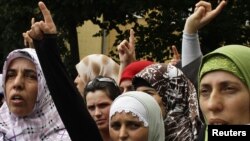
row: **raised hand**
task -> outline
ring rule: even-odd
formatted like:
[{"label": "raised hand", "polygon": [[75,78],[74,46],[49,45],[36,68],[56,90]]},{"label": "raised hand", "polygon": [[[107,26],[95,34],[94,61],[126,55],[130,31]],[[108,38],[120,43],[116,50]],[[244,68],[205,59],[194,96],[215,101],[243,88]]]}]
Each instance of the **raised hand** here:
[{"label": "raised hand", "polygon": [[177,49],[175,45],[172,46],[173,57],[170,62],[170,64],[175,65],[181,60],[180,54],[179,54]]},{"label": "raised hand", "polygon": [[118,46],[117,49],[119,54],[120,64],[128,65],[130,63],[136,60],[135,49],[135,40],[134,33],[133,29],[130,29],[130,33],[129,42],[127,40],[123,40]]},{"label": "raised hand", "polygon": [[201,28],[208,24],[211,21],[220,13],[227,3],[226,0],[222,0],[217,7],[213,10],[212,11],[211,3],[204,1],[199,1],[196,5],[194,13],[190,16],[188,18],[186,21],[185,27],[184,28],[184,32],[189,33],[191,34],[196,32]]},{"label": "raised hand", "polygon": [[39,8],[42,13],[44,20],[42,20],[38,22],[33,23],[30,30],[28,32],[27,30],[27,34],[32,38],[35,39],[40,40],[42,39],[44,34],[56,34],[57,32],[57,30],[51,15],[50,11],[49,11],[44,3],[40,1],[38,4]]}]

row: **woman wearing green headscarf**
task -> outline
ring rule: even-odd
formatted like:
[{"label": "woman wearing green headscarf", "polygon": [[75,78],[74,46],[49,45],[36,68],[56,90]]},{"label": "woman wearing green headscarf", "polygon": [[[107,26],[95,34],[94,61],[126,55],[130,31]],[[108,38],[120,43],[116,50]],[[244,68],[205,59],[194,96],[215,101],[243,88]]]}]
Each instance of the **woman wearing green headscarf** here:
[{"label": "woman wearing green headscarf", "polygon": [[250,48],[240,45],[228,45],[223,47],[219,48],[203,57],[202,62],[200,69],[199,76],[199,99],[201,110],[203,114],[208,125],[242,125],[250,123],[250,62]]}]

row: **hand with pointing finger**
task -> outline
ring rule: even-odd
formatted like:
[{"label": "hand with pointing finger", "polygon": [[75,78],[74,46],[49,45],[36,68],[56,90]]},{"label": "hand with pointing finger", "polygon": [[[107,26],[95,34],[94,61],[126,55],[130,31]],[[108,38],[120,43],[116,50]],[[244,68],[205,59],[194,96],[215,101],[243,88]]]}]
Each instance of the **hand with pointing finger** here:
[{"label": "hand with pointing finger", "polygon": [[136,60],[135,49],[135,43],[134,30],[132,29],[130,29],[130,34],[129,41],[125,40],[124,40],[119,44],[117,48],[119,55],[120,63],[126,65],[127,65],[132,62]]},{"label": "hand with pointing finger", "polygon": [[170,62],[170,64],[175,65],[181,60],[180,55],[178,52],[178,51],[175,45],[172,46],[173,57]]},{"label": "hand with pointing finger", "polygon": [[30,37],[37,40],[41,40],[42,39],[44,34],[56,34],[57,32],[57,30],[51,15],[50,11],[49,11],[44,3],[40,1],[38,4],[39,8],[42,13],[44,20],[39,21],[32,24],[31,28],[27,33]]},{"label": "hand with pointing finger", "polygon": [[212,9],[211,3],[204,1],[200,1],[195,5],[195,9],[193,14],[187,18],[185,26],[184,29],[185,34],[186,33],[190,33],[189,34],[195,33],[200,29],[206,25],[210,22],[220,13],[227,3],[226,0],[222,0],[219,4],[215,9]]}]

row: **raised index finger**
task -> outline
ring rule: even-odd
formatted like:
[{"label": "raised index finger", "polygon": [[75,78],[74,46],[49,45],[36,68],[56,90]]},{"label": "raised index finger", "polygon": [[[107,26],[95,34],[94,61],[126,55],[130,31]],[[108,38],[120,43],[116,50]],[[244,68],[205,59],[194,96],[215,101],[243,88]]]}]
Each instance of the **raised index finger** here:
[{"label": "raised index finger", "polygon": [[178,59],[180,59],[180,54],[179,54],[177,49],[175,45],[173,45],[172,48],[173,54],[173,58]]},{"label": "raised index finger", "polygon": [[47,8],[45,4],[41,1],[38,3],[38,5],[43,15],[45,23],[52,23],[53,22],[52,17],[49,10]]},{"label": "raised index finger", "polygon": [[134,34],[135,33],[133,29],[130,29],[130,33],[129,42],[132,47],[134,47],[135,43],[135,39]]}]

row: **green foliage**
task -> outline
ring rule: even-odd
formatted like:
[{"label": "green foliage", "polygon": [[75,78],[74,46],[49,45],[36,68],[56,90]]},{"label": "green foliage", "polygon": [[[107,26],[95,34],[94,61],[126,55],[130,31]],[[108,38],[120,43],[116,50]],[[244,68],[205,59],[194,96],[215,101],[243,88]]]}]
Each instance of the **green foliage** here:
[{"label": "green foliage", "polygon": [[[163,62],[171,58],[172,56],[170,48],[172,45],[176,45],[180,53],[181,49],[182,29],[183,30],[186,18],[193,12],[194,6],[197,1],[192,0],[188,1],[174,0],[175,1],[165,0],[155,2],[155,4],[150,7],[148,11],[144,11],[141,15],[144,16],[148,26],[138,25],[140,24],[135,24],[133,28],[135,30],[137,42],[136,43],[136,51],[137,59],[146,58],[150,60],[154,60],[158,62]],[[199,32],[200,38],[201,47],[204,55],[205,54],[223,45],[232,44],[242,44],[250,47],[250,25],[246,26],[246,21],[250,19],[250,1],[242,1],[236,0],[234,1],[228,1],[227,5],[219,16],[213,21]],[[129,37],[128,31],[124,31],[123,33],[117,36],[117,39],[114,45],[114,49],[123,40]],[[214,9],[218,5],[218,1],[210,0]],[[111,54],[115,54],[113,49]],[[145,17],[146,13],[149,17]]]},{"label": "green foliage", "polygon": [[[124,31],[120,29],[120,25],[132,24],[135,31],[136,41],[136,47],[137,59],[144,58],[161,62],[171,58],[171,52],[169,48],[172,45],[176,45],[178,50],[181,52],[181,47],[182,31],[184,26],[185,20],[193,11],[196,0],[182,1],[184,0],[95,0],[43,0],[50,9],[58,29],[60,36],[58,43],[61,48],[62,57],[73,78],[76,74],[74,66],[79,60],[78,45],[76,27],[82,25],[87,20],[91,20],[94,24],[98,25],[108,33],[112,29],[116,30],[119,34],[113,48],[109,55],[117,59],[116,47],[123,39],[127,39],[129,35],[128,31]],[[243,44],[249,46],[250,30],[250,26],[246,26],[246,21],[250,19],[249,9],[250,1],[230,0],[224,10],[215,20],[205,27],[199,33],[202,50],[204,54],[224,44]],[[41,20],[41,14],[37,6],[38,1],[18,0],[0,0],[0,45],[0,66],[2,66],[6,54],[12,50],[18,48],[23,48],[22,32],[30,28],[30,20],[33,16],[37,20]],[[140,16],[146,20],[147,26],[139,24],[138,19],[135,15]],[[70,44],[70,53],[63,42],[67,40]],[[213,7],[217,7],[217,0],[211,0]],[[96,36],[103,35],[100,31]],[[104,20],[100,19],[102,16]]]},{"label": "green foliage", "polygon": [[[246,26],[246,21],[250,19],[250,1],[230,0],[220,15],[211,23],[203,29],[200,32],[202,50],[204,54],[205,54],[223,45],[232,44],[240,44],[248,46],[250,46],[250,25]],[[216,1],[210,0],[214,6],[215,8],[216,4]]]}]

